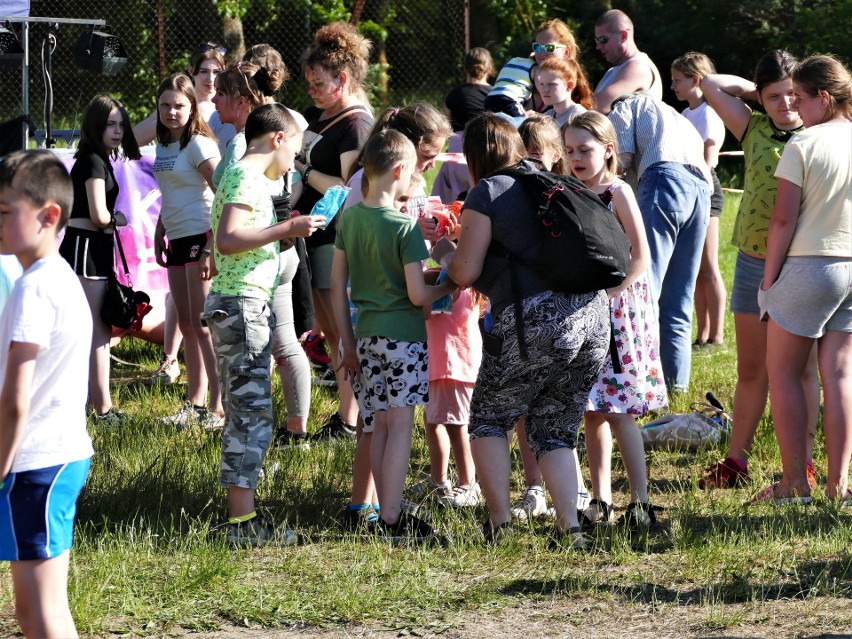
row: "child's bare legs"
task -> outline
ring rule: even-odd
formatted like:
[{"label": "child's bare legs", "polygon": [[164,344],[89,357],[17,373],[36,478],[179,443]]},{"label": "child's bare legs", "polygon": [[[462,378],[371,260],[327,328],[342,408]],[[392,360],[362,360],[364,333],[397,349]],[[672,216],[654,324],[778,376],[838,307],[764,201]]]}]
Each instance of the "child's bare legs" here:
[{"label": "child's bare legs", "polygon": [[772,416],[782,460],[783,472],[782,478],[775,490],[775,497],[787,497],[795,495],[811,495],[806,473],[806,448],[808,424],[808,409],[805,390],[802,378],[810,356],[814,340],[789,333],[770,319],[768,326],[767,368],[769,372]]},{"label": "child's bare legs", "polygon": [[430,465],[430,478],[436,484],[445,484],[448,480],[448,469],[450,452],[451,448],[450,439],[446,426],[442,424],[427,424],[425,426]]},{"label": "child's bare legs", "polygon": [[757,315],[745,313],[735,313],[737,360],[737,380],[734,397],[733,420],[728,455],[745,467],[752,447],[757,427],[764,413],[769,390],[769,385],[766,366],[766,323],[762,323]]},{"label": "child's bare legs", "polygon": [[699,343],[709,342],[720,343],[724,342],[724,329],[726,292],[718,261],[719,239],[719,218],[711,216],[708,226],[696,283],[695,296],[695,304],[698,328],[697,333],[697,339]]},{"label": "child's bare legs", "polygon": [[67,590],[70,551],[67,550],[55,558],[43,560],[10,561],[11,572],[15,596],[15,606],[17,619],[25,637],[52,639],[65,639],[74,638],[78,636],[69,606]]},{"label": "child's bare legs", "polygon": [[426,436],[429,453],[430,465],[430,479],[437,484],[443,484],[449,481],[448,474],[449,459],[451,450],[455,460],[458,477],[458,486],[470,487],[475,482],[475,466],[470,449],[467,425],[426,424]]},{"label": "child's bare legs", "polygon": [[[542,474],[539,468],[539,464],[536,460],[527,440],[526,433],[525,417],[521,417],[516,424],[518,443],[527,488],[534,486],[542,486]],[[572,449],[577,475],[576,480],[579,492],[586,493],[587,491],[576,449]]]},{"label": "child's bare legs", "polygon": [[819,341],[820,370],[824,389],[824,410],[823,417],[826,449],[828,457],[828,480],[826,493],[829,498],[841,499],[847,497],[849,467],[852,454],[852,410],[847,403],[852,394],[852,333],[843,333],[836,331],[828,331]]},{"label": "child's bare legs", "polygon": [[169,361],[177,359],[181,343],[183,337],[178,324],[177,310],[173,301],[170,293],[167,293],[166,307],[164,325],[164,333],[163,354]]},{"label": "child's bare legs", "polygon": [[526,430],[525,417],[521,417],[517,422],[515,426],[526,486],[542,486],[542,478],[537,461],[527,441]]},{"label": "child's bare legs", "polygon": [[110,377],[110,341],[113,330],[100,319],[100,312],[107,290],[107,282],[103,280],[95,280],[79,277],[80,281],[91,310],[93,323],[93,331],[89,365],[89,403],[92,409],[98,414],[103,414],[109,411],[112,407],[109,383]]},{"label": "child's bare legs", "polygon": [[579,525],[577,511],[577,498],[578,494],[576,452],[567,448],[557,448],[546,453],[539,459],[539,466],[549,491],[557,516],[556,524],[559,531],[565,532]]},{"label": "child's bare legs", "polygon": [[216,357],[209,330],[201,325],[200,319],[210,285],[209,281],[201,280],[197,264],[188,264],[183,268],[168,268],[169,285],[178,315],[178,323],[184,338],[184,346],[189,386],[188,391],[188,399],[193,405],[202,406],[207,405],[206,396],[209,388],[209,410],[219,415],[223,414]]},{"label": "child's bare legs", "polygon": [[363,421],[359,415],[357,419],[356,435],[357,441],[353,464],[353,481],[350,504],[379,504],[371,463],[371,453],[372,433],[363,433]]},{"label": "child's bare legs", "polygon": [[632,415],[622,414],[612,414],[607,416],[609,424],[618,444],[620,454],[628,477],[630,492],[630,502],[649,503],[647,468],[642,437],[635,419]]},{"label": "child's bare legs", "polygon": [[228,503],[228,512],[230,518],[240,517],[255,512],[255,490],[250,488],[246,488],[234,486],[227,487]]},{"label": "child's bare legs", "polygon": [[445,425],[456,466],[459,486],[468,487],[473,485],[475,481],[476,471],[471,451],[467,425]]},{"label": "child's bare legs", "polygon": [[479,480],[489,511],[489,520],[492,528],[496,529],[501,525],[510,521],[510,480],[511,464],[508,439],[501,437],[482,437],[472,440],[470,444],[473,459],[478,470]]},{"label": "child's bare legs", "polygon": [[612,504],[611,477],[612,435],[605,413],[586,412],[584,417],[585,443],[593,494],[599,500]]},{"label": "child's bare legs", "polygon": [[381,517],[385,523],[394,524],[400,520],[401,504],[404,485],[408,470],[411,448],[414,417],[414,407],[400,407],[374,413],[374,427],[370,451],[370,457],[381,509]]},{"label": "child's bare legs", "polygon": [[[737,339],[738,375],[734,398],[733,419],[728,456],[746,466],[758,425],[765,411],[769,388],[766,360],[767,323],[760,322],[758,315],[734,313]],[[801,379],[806,393],[808,439],[806,444],[808,460],[812,458],[813,440],[817,422],[820,402],[820,383],[817,368],[817,346],[814,345]]]}]

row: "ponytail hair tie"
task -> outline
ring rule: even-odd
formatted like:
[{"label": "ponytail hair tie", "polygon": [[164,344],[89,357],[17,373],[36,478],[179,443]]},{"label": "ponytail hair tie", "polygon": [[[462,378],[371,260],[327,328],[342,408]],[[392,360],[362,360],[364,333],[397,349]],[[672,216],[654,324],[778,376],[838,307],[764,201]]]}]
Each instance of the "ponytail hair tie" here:
[{"label": "ponytail hair tie", "polygon": [[391,118],[396,118],[399,114],[399,108],[394,108],[393,112],[392,113]]}]

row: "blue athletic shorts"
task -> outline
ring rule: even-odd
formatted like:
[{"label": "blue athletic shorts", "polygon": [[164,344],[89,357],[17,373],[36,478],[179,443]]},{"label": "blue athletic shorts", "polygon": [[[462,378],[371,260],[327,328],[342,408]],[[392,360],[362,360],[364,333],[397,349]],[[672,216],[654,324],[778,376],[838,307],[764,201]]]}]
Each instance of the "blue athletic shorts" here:
[{"label": "blue athletic shorts", "polygon": [[9,474],[0,490],[0,561],[42,560],[56,557],[72,547],[74,522],[77,500],[88,475],[90,464],[90,458],[51,467]]}]

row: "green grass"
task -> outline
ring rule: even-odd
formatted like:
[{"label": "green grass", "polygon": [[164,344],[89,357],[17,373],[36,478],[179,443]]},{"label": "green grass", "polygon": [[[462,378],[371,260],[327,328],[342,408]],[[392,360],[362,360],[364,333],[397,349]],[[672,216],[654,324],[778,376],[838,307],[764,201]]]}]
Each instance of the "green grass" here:
[{"label": "green grass", "polygon": [[[563,556],[547,550],[545,525],[521,526],[511,544],[495,549],[481,544],[478,527],[486,511],[435,511],[437,522],[453,534],[449,548],[391,546],[340,532],[339,519],[348,497],[352,444],[313,447],[310,451],[271,452],[257,498],[263,509],[305,532],[306,544],[294,548],[241,551],[226,547],[217,531],[225,511],[225,493],[218,484],[219,437],[193,429],[177,432],[158,423],[155,418],[180,406],[182,387],[153,391],[136,381],[157,365],[158,349],[130,338],[115,350],[118,356],[140,367],[115,366],[117,403],[136,417],[133,426],[118,430],[91,430],[97,451],[89,481],[81,497],[69,587],[73,612],[82,635],[160,636],[214,630],[224,625],[273,627],[363,624],[404,634],[440,634],[463,623],[466,616],[526,615],[522,607],[548,607],[570,600],[590,601],[590,610],[627,619],[644,617],[648,609],[677,611],[690,620],[677,635],[704,634],[748,624],[774,634],[777,610],[764,611],[771,604],[798,611],[837,603],[831,628],[852,627],[852,515],[822,503],[809,508],[746,508],[742,504],[781,469],[768,415],[760,425],[751,468],[756,482],[748,489],[705,493],[696,488],[701,469],[724,454],[724,445],[695,455],[655,452],[648,455],[653,502],[663,505],[666,534],[631,539],[618,529],[600,534],[590,554]],[[679,412],[712,389],[725,405],[731,406],[736,374],[733,325],[726,330],[730,351],[694,361],[692,391],[673,403]],[[0,566],[0,636],[15,633],[9,567]],[[313,395],[311,428],[321,425],[334,409],[334,397],[318,388]],[[419,416],[411,464],[413,477],[429,468],[421,420]],[[617,457],[614,464],[616,504],[627,504],[627,482]],[[731,283],[735,253],[724,239],[721,260],[726,282]],[[736,204],[728,201],[722,221],[722,238],[729,238]],[[824,476],[825,458],[820,436],[814,455]],[[515,495],[523,484],[518,462],[512,475]],[[806,612],[795,618],[797,631],[807,625]],[[276,390],[276,412],[285,413],[280,391]]]}]

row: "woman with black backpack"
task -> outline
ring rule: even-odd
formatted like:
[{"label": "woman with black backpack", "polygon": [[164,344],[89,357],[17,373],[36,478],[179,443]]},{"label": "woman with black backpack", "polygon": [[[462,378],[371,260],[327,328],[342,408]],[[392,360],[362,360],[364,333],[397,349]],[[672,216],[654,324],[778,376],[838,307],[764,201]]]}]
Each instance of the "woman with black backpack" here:
[{"label": "woman with black backpack", "polygon": [[[558,515],[552,545],[579,550],[587,545],[577,522],[577,472],[573,453],[586,401],[609,345],[609,312],[606,293],[601,290],[579,294],[566,294],[522,262],[533,262],[548,230],[534,218],[539,203],[518,177],[498,173],[517,166],[532,170],[524,161],[525,149],[516,129],[504,119],[487,112],[471,121],[465,130],[464,151],[474,186],[467,197],[461,218],[462,232],[457,249],[444,239],[436,245],[433,256],[459,285],[472,286],[491,299],[493,323],[484,334],[485,353],[473,397],[469,430],[472,450],[490,513],[482,531],[487,541],[496,543],[510,534],[510,457],[506,437],[520,416],[527,415],[527,438],[540,466]],[[488,249],[499,242],[505,255]],[[516,308],[521,308],[521,316],[516,319]]]}]

